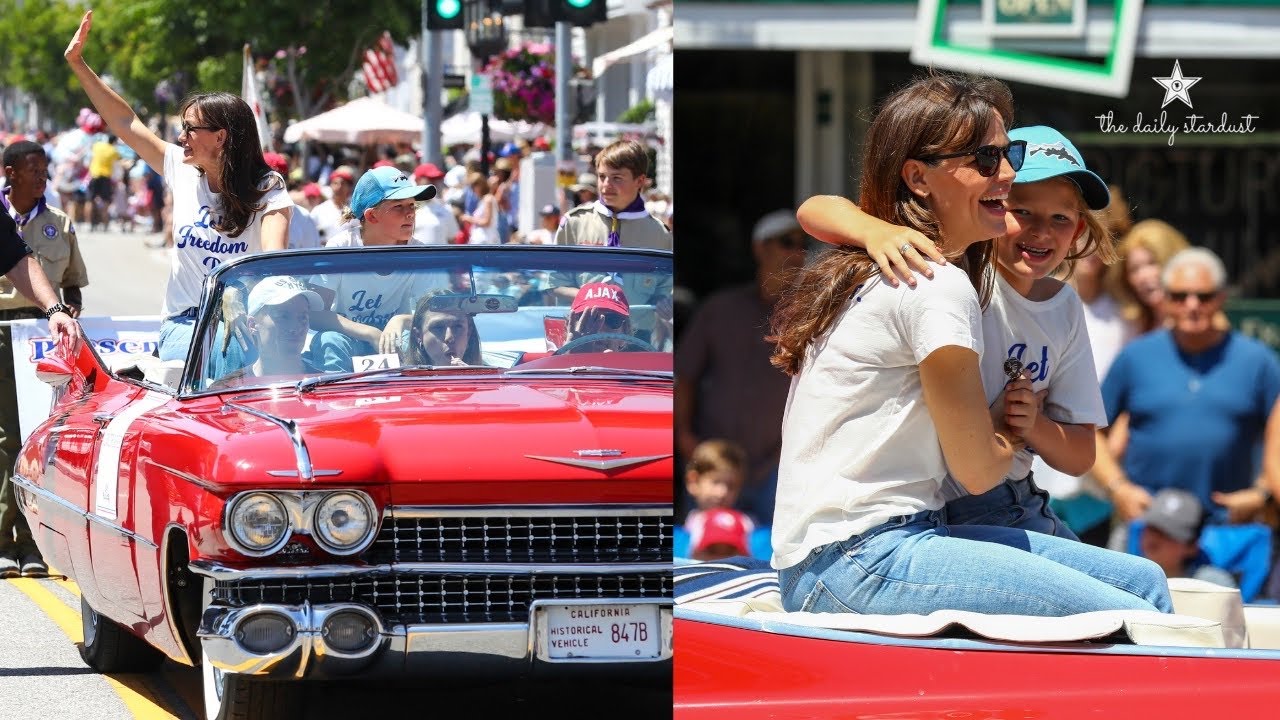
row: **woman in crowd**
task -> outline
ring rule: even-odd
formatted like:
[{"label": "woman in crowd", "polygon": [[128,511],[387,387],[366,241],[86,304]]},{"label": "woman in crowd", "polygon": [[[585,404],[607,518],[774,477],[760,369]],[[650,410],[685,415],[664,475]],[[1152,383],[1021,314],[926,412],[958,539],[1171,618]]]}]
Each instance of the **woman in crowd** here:
[{"label": "woman in crowd", "polygon": [[[970,494],[981,495],[1001,482],[1020,443],[1002,413],[988,414],[978,362],[983,348],[981,309],[991,294],[991,239],[1006,232],[1006,201],[1022,152],[1007,136],[1013,101],[1005,84],[992,80],[933,74],[890,96],[869,128],[863,165],[862,208],[868,215],[927,234],[950,263],[935,267],[933,280],[913,287],[882,282],[875,263],[863,249],[839,247],[806,269],[779,304],[774,317],[775,364],[793,377],[785,415],[773,543],[785,608],[818,612],[929,613],[940,608],[1053,616],[1108,609],[1172,610],[1166,582],[1157,565],[1050,535],[1006,527],[943,524],[938,511],[944,506],[943,481],[948,473]],[[1122,573],[1098,579],[1118,566]]]},{"label": "woman in crowd", "polygon": [[1185,235],[1164,221],[1150,219],[1137,222],[1121,239],[1118,250],[1119,262],[1109,268],[1106,285],[1120,302],[1122,315],[1131,326],[1131,337],[1146,333],[1163,325],[1162,305],[1164,298],[1160,277],[1164,264],[1177,253],[1191,246]]},{"label": "woman in crowd", "polygon": [[470,225],[469,244],[500,244],[497,216],[499,212],[496,197],[491,191],[490,184],[481,173],[472,173],[468,178],[468,184],[478,199],[478,203],[471,215],[464,214],[460,220]]},{"label": "woman in crowd", "polygon": [[[182,123],[177,145],[164,142],[137,117],[127,102],[107,86],[82,58],[92,22],[92,10],[88,11],[63,55],[109,129],[151,167],[160,171],[173,199],[172,212],[175,248],[163,306],[159,353],[160,360],[183,359],[187,355],[205,277],[222,262],[245,254],[287,248],[288,226],[292,206],[283,178],[271,171],[264,161],[252,111],[242,99],[228,93],[201,93],[188,96],[177,109]],[[247,349],[244,296],[232,293],[223,300],[223,316],[233,330],[221,340],[224,355],[234,334],[241,350]],[[224,360],[231,367],[238,366],[236,357]]]}]

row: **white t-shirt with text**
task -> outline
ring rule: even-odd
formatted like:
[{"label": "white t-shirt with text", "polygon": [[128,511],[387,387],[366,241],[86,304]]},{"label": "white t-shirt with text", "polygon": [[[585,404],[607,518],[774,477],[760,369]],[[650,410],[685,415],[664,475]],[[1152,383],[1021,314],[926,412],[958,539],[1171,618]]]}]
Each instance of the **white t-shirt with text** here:
[{"label": "white t-shirt with text", "polygon": [[167,317],[198,306],[205,277],[222,262],[242,255],[261,251],[261,217],[265,213],[294,205],[279,175],[272,174],[278,181],[278,185],[263,196],[264,209],[251,215],[250,222],[238,237],[226,237],[212,227],[222,215],[220,194],[211,192],[206,177],[200,174],[194,166],[182,164],[183,150],[179,145],[167,144],[164,161],[164,180],[172,195],[172,221],[174,245],[170,275],[161,315]]},{"label": "white t-shirt with text", "polygon": [[903,283],[896,289],[874,278],[858,290],[828,334],[810,346],[802,372],[793,378],[782,422],[782,442],[772,539],[774,568],[790,567],[803,560],[812,549],[862,533],[894,517],[942,507],[940,487],[947,471],[933,420],[923,399],[918,365],[935,350],[950,345],[982,353],[981,314],[977,295],[964,271],[953,265],[935,267],[935,279],[912,288]]},{"label": "white t-shirt with text", "polygon": [[[1030,376],[1035,392],[1048,389],[1043,411],[1047,417],[1061,423],[1107,425],[1106,417],[1080,298],[1071,286],[1063,284],[1054,297],[1036,302],[1024,297],[997,273],[991,302],[983,313],[982,323],[985,352],[981,362],[983,385],[989,405],[996,401],[1008,381],[1003,368],[1006,359],[1012,357],[1022,361],[1024,372]],[[1025,448],[1016,452],[1007,478],[1023,479],[1032,468],[1034,453]],[[969,494],[950,476],[944,486],[944,498],[951,500]]]}]

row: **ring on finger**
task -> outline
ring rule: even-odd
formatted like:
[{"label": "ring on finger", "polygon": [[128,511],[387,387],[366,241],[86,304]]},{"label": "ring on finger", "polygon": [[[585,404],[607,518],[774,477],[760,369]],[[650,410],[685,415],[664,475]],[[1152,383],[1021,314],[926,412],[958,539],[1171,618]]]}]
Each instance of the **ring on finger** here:
[{"label": "ring on finger", "polygon": [[898,249],[900,254],[904,254],[909,250],[913,248],[912,244],[908,242],[904,242]]}]

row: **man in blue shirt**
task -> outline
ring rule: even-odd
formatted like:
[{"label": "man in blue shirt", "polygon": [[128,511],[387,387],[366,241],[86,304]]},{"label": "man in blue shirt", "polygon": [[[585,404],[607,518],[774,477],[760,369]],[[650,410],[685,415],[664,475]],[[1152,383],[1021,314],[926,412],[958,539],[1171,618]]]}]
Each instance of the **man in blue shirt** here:
[{"label": "man in blue shirt", "polygon": [[[1129,417],[1129,439],[1120,462],[1108,452],[1104,434],[1100,431],[1094,475],[1110,494],[1121,519],[1129,522],[1147,512],[1158,489],[1177,488],[1191,492],[1209,513],[1211,523],[1247,520],[1261,510],[1267,495],[1254,483],[1259,477],[1255,461],[1280,389],[1280,362],[1272,350],[1260,342],[1214,323],[1225,301],[1226,272],[1220,259],[1207,248],[1192,248],[1176,254],[1164,268],[1165,310],[1173,328],[1150,332],[1127,345],[1116,358],[1101,388],[1110,423],[1126,412]],[[1111,547],[1122,550],[1127,542],[1126,532],[1113,533]]]}]

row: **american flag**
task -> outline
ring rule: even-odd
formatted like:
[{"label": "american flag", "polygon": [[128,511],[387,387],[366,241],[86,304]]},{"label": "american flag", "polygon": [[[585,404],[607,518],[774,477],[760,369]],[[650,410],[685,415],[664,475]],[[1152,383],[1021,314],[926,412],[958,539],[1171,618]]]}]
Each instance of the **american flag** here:
[{"label": "american flag", "polygon": [[372,47],[365,52],[363,62],[363,78],[371,94],[383,92],[396,85],[399,81],[395,61],[394,47],[389,32],[385,31]]}]

